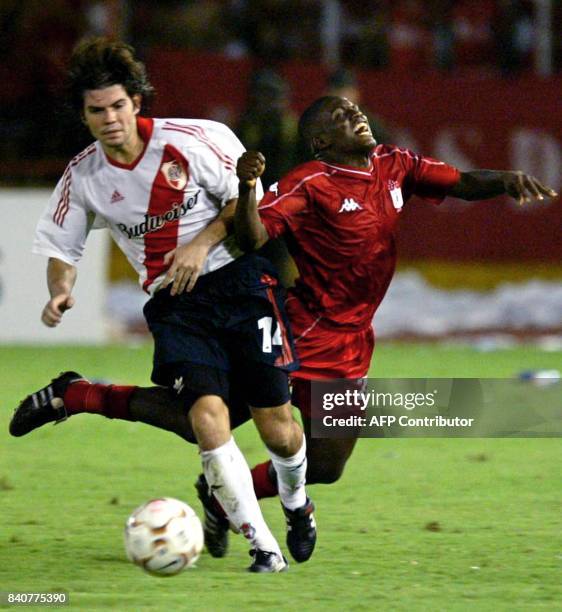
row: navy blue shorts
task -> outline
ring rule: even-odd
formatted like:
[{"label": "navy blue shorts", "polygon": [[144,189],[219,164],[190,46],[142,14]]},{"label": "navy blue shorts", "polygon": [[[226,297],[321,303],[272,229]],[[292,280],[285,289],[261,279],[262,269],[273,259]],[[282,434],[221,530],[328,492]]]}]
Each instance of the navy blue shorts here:
[{"label": "navy blue shorts", "polygon": [[[198,279],[193,291],[171,297],[168,287],[159,291],[145,304],[144,313],[155,342],[152,380],[157,384],[180,389],[186,388],[199,395],[216,394],[228,401],[229,391],[229,376],[235,375],[248,383],[248,399],[253,398],[251,405],[279,405],[288,401],[288,373],[298,368],[291,332],[283,304],[285,295],[277,280],[275,269],[268,261],[254,254],[246,254],[233,262]],[[260,397],[259,388],[263,389],[264,397]],[[275,403],[265,404],[266,399]]]}]

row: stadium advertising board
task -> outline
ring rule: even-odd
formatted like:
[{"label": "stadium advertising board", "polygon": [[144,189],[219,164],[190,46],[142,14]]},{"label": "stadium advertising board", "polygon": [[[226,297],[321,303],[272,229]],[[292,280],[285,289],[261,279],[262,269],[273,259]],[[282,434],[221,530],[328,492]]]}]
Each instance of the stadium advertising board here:
[{"label": "stadium advertising board", "polygon": [[[560,193],[562,186],[562,115],[559,104],[562,79],[559,75],[547,79],[531,75],[509,80],[492,74],[473,74],[455,77],[433,72],[421,74],[414,80],[411,75],[387,71],[372,71],[358,74],[363,107],[383,120],[395,144],[443,160],[465,170],[478,168],[519,169],[534,175]],[[415,199],[404,210],[400,226],[399,249],[402,259],[438,258],[460,261],[482,260],[511,261],[518,260],[559,262],[562,257],[562,244],[556,231],[562,224],[562,209],[557,199],[521,208],[506,199],[469,203],[450,199],[441,206],[435,207]],[[153,110],[156,116],[205,117],[235,125],[246,103],[247,87],[252,71],[251,61],[173,50],[153,50],[147,63],[157,90],[168,92],[156,100]],[[298,114],[324,92],[329,69],[300,63],[285,65],[280,70],[291,86],[291,106]],[[202,65],[213,79],[199,78]]]},{"label": "stadium advertising board", "polygon": [[0,209],[4,223],[0,224],[0,321],[0,343],[64,343],[95,344],[107,341],[107,331],[104,316],[109,240],[107,232],[95,231],[89,239],[84,256],[79,265],[78,279],[73,293],[76,300],[75,306],[65,315],[64,324],[52,329],[45,327],[40,320],[41,311],[48,298],[46,279],[46,258],[31,254],[31,248],[36,225],[50,195],[50,190],[30,190],[0,189]]}]

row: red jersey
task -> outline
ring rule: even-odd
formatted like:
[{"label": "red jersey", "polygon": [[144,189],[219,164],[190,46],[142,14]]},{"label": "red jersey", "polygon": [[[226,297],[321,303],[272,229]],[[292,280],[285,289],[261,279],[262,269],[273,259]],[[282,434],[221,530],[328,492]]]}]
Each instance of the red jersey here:
[{"label": "red jersey", "polygon": [[461,177],[457,169],[442,162],[388,145],[377,145],[370,154],[371,167],[363,169],[317,161],[308,162],[297,167],[271,187],[259,204],[260,217],[271,239],[283,234],[300,274],[292,291],[313,315],[343,330],[359,330],[371,325],[372,319],[389,286],[396,264],[395,233],[400,211],[413,193],[438,205]]}]

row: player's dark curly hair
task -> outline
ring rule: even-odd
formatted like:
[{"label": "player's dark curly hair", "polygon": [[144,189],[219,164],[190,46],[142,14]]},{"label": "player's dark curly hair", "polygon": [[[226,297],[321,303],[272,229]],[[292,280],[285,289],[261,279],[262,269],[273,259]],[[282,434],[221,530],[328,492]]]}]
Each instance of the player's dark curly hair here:
[{"label": "player's dark curly hair", "polygon": [[122,42],[109,40],[105,38],[97,37],[86,39],[78,43],[72,54],[67,79],[67,91],[68,103],[74,110],[81,112],[83,108],[83,95],[86,90],[99,89],[118,84],[123,86],[129,97],[140,93],[145,102],[154,94],[154,89],[148,79],[144,64],[136,59],[132,47]]},{"label": "player's dark curly hair", "polygon": [[313,138],[319,134],[318,118],[324,109],[326,105],[334,101],[340,99],[335,96],[323,96],[312,103],[303,113],[300,118],[298,128],[299,136],[305,145],[312,153],[316,153],[312,141]]}]

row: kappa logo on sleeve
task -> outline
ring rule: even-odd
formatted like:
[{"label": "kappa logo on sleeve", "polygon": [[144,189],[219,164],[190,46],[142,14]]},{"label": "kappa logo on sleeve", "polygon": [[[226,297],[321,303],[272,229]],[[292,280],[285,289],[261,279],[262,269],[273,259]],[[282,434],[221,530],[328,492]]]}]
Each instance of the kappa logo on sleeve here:
[{"label": "kappa logo on sleeve", "polygon": [[362,206],[358,203],[352,198],[345,198],[342,203],[338,213],[347,212],[353,212],[358,210],[362,210]]},{"label": "kappa logo on sleeve", "polygon": [[276,195],[274,196],[278,196],[279,195],[279,191],[278,182],[276,182],[272,184],[271,185],[268,190],[272,192]]},{"label": "kappa logo on sleeve", "polygon": [[397,181],[389,180],[388,183],[388,187],[394,208],[399,212],[400,212],[404,204],[401,190],[400,185]]}]

